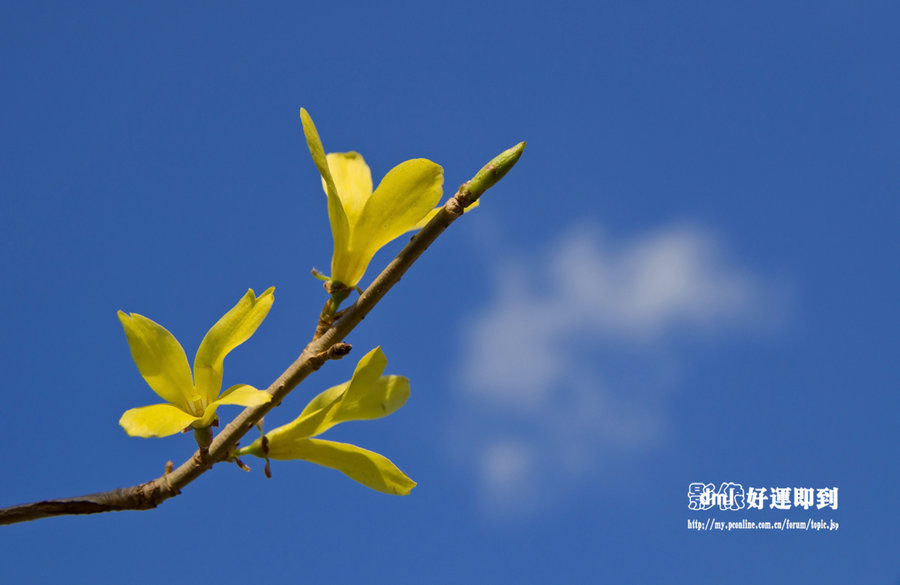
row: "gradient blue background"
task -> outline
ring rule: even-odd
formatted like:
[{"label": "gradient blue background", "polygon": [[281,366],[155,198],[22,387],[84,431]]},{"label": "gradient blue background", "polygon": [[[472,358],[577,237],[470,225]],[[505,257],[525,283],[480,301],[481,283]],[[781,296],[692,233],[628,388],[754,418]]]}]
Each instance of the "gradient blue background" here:
[{"label": "gradient blue background", "polygon": [[[899,9],[893,2],[617,3],[459,2],[448,3],[2,3],[0,18],[0,304],[3,308],[0,506],[142,483],[192,453],[190,438],[131,439],[115,424],[123,410],[157,401],[131,362],[116,310],[142,313],[170,328],[191,357],[207,328],[247,290],[276,286],[276,304],[256,336],[226,360],[226,382],[268,386],[308,341],[325,295],[309,268],[328,269],[331,242],[319,180],[302,140],[297,110],[304,105],[316,120],[327,150],[359,150],[378,179],[402,159],[424,156],[443,164],[449,193],[500,150],[527,139],[524,158],[476,212],[453,226],[350,337],[352,357],[323,369],[269,417],[285,423],[316,393],[349,377],[358,356],[381,343],[390,371],[411,377],[411,402],[389,419],[339,427],[330,436],[385,453],[420,484],[407,499],[384,496],[311,464],[276,463],[272,480],[222,465],[155,511],[54,519],[0,528],[3,582],[252,583],[897,583],[900,573],[897,364],[900,143]],[[689,512],[686,486],[694,482],[840,488],[839,509],[817,512]],[[838,532],[693,532],[686,520],[709,516],[724,520],[835,519]],[[679,285],[690,293],[647,313],[633,300]],[[663,268],[662,286],[633,279],[635,257]],[[584,320],[559,312],[560,328],[540,308],[558,305],[594,315]],[[529,374],[518,397],[514,374],[545,366],[543,387]],[[372,266],[383,265],[400,246],[395,242]],[[615,266],[608,277],[582,267]]]}]

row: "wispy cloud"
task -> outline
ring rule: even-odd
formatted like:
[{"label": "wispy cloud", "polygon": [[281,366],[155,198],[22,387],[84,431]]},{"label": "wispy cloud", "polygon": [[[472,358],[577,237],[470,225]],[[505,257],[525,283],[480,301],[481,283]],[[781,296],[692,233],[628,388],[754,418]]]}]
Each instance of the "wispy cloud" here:
[{"label": "wispy cloud", "polygon": [[565,487],[593,474],[603,462],[647,449],[662,439],[666,425],[663,391],[670,386],[669,373],[677,371],[674,346],[684,335],[713,334],[750,325],[760,317],[770,295],[759,279],[729,259],[717,238],[697,226],[683,225],[664,228],[624,242],[603,237],[597,227],[574,227],[535,256],[496,259],[493,283],[487,289],[493,296],[463,330],[459,416],[473,433],[462,460],[478,462],[471,471],[478,476],[486,501],[494,511],[523,511],[540,504]]}]

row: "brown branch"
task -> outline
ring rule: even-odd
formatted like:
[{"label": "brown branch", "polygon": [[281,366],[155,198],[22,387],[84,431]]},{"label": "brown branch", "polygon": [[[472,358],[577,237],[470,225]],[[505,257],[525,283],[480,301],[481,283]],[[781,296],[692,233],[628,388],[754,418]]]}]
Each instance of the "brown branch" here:
[{"label": "brown branch", "polygon": [[151,481],[138,485],[80,497],[48,500],[0,509],[0,524],[10,524],[61,515],[91,514],[111,511],[152,509],[166,500],[179,494],[181,489],[211,468],[213,464],[226,460],[240,439],[312,372],[316,371],[328,360],[341,358],[350,351],[350,345],[341,342],[375,306],[440,234],[517,162],[525,146],[524,141],[496,157],[469,181],[463,184],[429,223],[418,232],[385,269],[331,327],[307,346],[296,360],[267,390],[273,399],[264,405],[246,408],[219,433],[204,452],[198,451],[178,467]]}]

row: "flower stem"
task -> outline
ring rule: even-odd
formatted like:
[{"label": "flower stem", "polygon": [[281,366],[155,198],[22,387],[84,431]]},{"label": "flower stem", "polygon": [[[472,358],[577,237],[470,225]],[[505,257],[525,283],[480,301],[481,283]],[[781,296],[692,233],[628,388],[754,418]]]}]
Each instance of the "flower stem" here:
[{"label": "flower stem", "polygon": [[334,322],[340,305],[349,295],[353,289],[335,281],[326,281],[325,286],[326,290],[330,293],[330,297],[326,302],[320,314],[319,320],[313,337],[313,341],[317,339],[330,329]]},{"label": "flower stem", "polygon": [[205,458],[208,452],[213,439],[213,433],[211,427],[205,427],[201,428],[193,428],[194,436],[200,451],[201,458]]}]

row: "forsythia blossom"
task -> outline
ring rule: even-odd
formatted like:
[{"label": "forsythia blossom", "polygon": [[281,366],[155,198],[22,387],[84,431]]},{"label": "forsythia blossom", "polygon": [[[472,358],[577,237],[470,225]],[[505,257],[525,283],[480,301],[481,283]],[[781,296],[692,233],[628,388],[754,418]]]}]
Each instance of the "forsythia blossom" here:
[{"label": "forsythia blossom", "polygon": [[328,202],[328,211],[334,243],[330,280],[351,287],[356,286],[363,276],[372,258],[380,248],[405,233],[423,227],[437,211],[435,207],[442,195],[443,168],[428,159],[412,159],[399,164],[388,173],[374,191],[371,173],[362,156],[355,152],[325,154],[323,146],[315,126],[307,111],[301,108],[300,113],[306,141],[314,162],[320,173]]},{"label": "forsythia blossom", "polygon": [[264,446],[262,439],[235,451],[233,456],[252,455],[262,458],[281,460],[301,459],[338,470],[365,486],[381,492],[397,495],[407,495],[416,484],[385,457],[354,445],[315,438],[336,424],[353,420],[369,420],[387,416],[401,407],[409,397],[409,382],[407,378],[393,375],[382,376],[386,363],[386,358],[380,347],[376,347],[360,360],[350,381],[331,388],[316,396],[293,422],[268,432]]},{"label": "forsythia blossom", "polygon": [[220,395],[224,358],[233,349],[248,339],[256,330],[267,315],[274,301],[273,286],[257,297],[251,288],[209,331],[201,342],[194,361],[193,376],[183,348],[172,334],[160,325],[141,315],[118,312],[134,360],[142,376],[153,390],[168,403],[132,409],[125,412],[119,422],[129,435],[144,437],[161,437],[171,435],[190,427],[201,428],[210,426],[215,419],[217,406],[225,404],[252,406],[268,402],[272,398],[268,393],[243,384],[232,386]]}]

